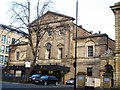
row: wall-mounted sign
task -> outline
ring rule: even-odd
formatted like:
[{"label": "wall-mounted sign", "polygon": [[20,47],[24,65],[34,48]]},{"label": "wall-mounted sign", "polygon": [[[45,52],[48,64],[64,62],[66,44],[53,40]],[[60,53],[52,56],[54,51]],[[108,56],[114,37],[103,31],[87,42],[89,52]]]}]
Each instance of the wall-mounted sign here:
[{"label": "wall-mounted sign", "polygon": [[21,77],[21,71],[16,71],[16,77]]},{"label": "wall-mounted sign", "polygon": [[31,64],[31,62],[27,61],[25,63],[25,68],[30,68]]},{"label": "wall-mounted sign", "polygon": [[109,82],[110,80],[110,78],[104,78],[105,83],[106,82]]},{"label": "wall-mounted sign", "polygon": [[78,76],[78,80],[84,80],[84,77],[82,76]]}]

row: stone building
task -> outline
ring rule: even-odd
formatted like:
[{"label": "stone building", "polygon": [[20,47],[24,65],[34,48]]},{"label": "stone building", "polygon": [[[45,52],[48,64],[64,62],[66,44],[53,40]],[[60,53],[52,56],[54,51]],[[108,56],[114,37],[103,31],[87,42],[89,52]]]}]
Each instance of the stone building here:
[{"label": "stone building", "polygon": [[[87,77],[95,77],[102,78],[103,72],[104,74],[105,72],[105,67],[106,65],[110,65],[114,67],[114,54],[113,52],[115,48],[115,41],[109,38],[107,34],[103,34],[99,33],[91,34],[93,33],[89,32],[80,26],[78,26],[73,22],[75,19],[71,17],[61,14],[49,11],[48,11],[40,18],[42,21],[42,25],[44,25],[44,30],[45,28],[46,32],[42,38],[40,42],[38,52],[37,59],[35,67],[33,71],[33,73],[40,73],[43,75],[53,75],[60,79],[60,81],[65,82],[66,80],[74,77],[74,67],[73,67],[75,52],[75,34],[76,26],[78,31],[77,36],[77,43],[78,41],[77,48],[77,74],[78,72],[86,74]],[[15,71],[17,67],[19,70],[23,71],[21,73],[25,71],[24,63],[21,63],[23,64],[18,66],[18,65],[14,63],[16,61],[12,58],[14,57],[10,57],[10,61],[11,60],[9,65],[10,69],[11,70]],[[32,56],[30,48],[28,44],[26,51],[27,49],[26,55],[26,59],[32,61]],[[32,30],[33,40],[31,41],[35,42],[35,31]],[[33,26],[34,24],[36,21],[36,20],[31,23]],[[112,56],[112,58],[109,57],[110,53]],[[18,62],[21,61],[25,61],[23,60],[18,60]],[[100,83],[102,84],[102,79],[101,79]],[[14,55],[14,50],[13,53]]]},{"label": "stone building", "polygon": [[115,35],[116,45],[115,43],[116,47],[115,45],[116,49],[115,47],[115,53],[116,59],[115,60],[116,64],[114,65],[116,65],[116,69],[115,80],[115,86],[120,88],[120,2],[116,3],[115,2],[114,6],[111,6],[111,8],[115,16]]},{"label": "stone building", "polygon": [[25,75],[25,67],[24,69],[25,65],[25,62],[27,54],[26,51],[27,53],[28,42],[21,41],[23,42],[20,42],[16,44],[11,45],[9,46],[10,48],[9,59],[8,64],[10,65],[7,66],[7,70],[10,70],[7,72],[14,74],[18,77],[22,77],[20,76]]},{"label": "stone building", "polygon": [[[86,73],[86,85],[90,86],[94,86],[95,82],[95,79],[100,79],[100,82],[97,83],[100,83],[100,86],[103,86],[103,74],[106,73],[106,68],[109,66],[113,68],[110,68],[110,70],[115,69],[114,64],[114,52],[113,52],[115,48],[115,41],[109,38],[107,34],[95,33],[95,34],[84,36],[82,36],[78,37],[78,49],[77,47],[78,53],[77,66],[78,66],[77,68],[78,72],[85,73]],[[113,72],[110,72],[111,75],[112,73],[112,79],[113,77]],[[113,86],[113,82],[112,81],[111,86]]]}]

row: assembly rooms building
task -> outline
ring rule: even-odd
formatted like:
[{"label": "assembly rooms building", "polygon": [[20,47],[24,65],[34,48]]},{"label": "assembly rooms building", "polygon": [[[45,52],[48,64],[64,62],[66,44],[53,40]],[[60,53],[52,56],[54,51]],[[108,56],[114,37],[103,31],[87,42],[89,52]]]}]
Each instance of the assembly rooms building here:
[{"label": "assembly rooms building", "polygon": [[[43,15],[40,19],[42,18],[42,23],[47,24],[47,27],[49,27],[47,31],[44,35],[40,42],[38,52],[36,64],[32,73],[40,73],[43,75],[53,75],[60,79],[63,82],[68,79],[74,77],[74,67],[73,67],[75,52],[75,35],[76,25],[77,27],[77,32],[78,30],[77,37],[77,64],[77,74],[78,72],[85,75],[87,76],[85,77],[91,77],[100,78],[101,80],[101,86],[102,84],[102,78],[104,73],[109,70],[105,69],[110,69],[111,72],[107,72],[112,74],[112,78],[113,78],[115,65],[114,64],[114,55],[113,51],[115,50],[115,41],[109,38],[107,34],[95,33],[89,32],[80,26],[77,26],[77,25],[73,23],[74,19],[74,18],[61,14],[49,11]],[[20,76],[25,74],[25,61],[29,59],[32,63],[32,57],[31,50],[28,44],[26,43],[18,43],[20,44],[13,45],[10,51],[10,55],[9,68],[10,72],[15,74],[18,75],[18,72]],[[34,31],[30,32],[32,33],[33,37],[36,37]],[[19,57],[15,55],[17,51],[17,54],[19,51]],[[33,25],[36,21],[36,20],[32,23]]]}]

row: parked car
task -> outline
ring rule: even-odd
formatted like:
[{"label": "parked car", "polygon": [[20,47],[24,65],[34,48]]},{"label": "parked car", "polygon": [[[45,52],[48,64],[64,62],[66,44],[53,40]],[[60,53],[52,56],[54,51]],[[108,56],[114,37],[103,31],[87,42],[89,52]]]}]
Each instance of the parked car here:
[{"label": "parked car", "polygon": [[33,75],[29,77],[29,82],[34,83],[36,79],[41,77],[43,75],[39,74],[33,74]]},{"label": "parked car", "polygon": [[69,80],[66,80],[66,85],[74,85],[74,78],[70,78]]},{"label": "parked car", "polygon": [[16,76],[13,74],[8,73],[3,76],[5,78],[14,78]]},{"label": "parked car", "polygon": [[40,78],[35,80],[35,84],[41,84],[46,85],[53,84],[58,85],[59,84],[59,80],[54,76],[44,76],[40,77]]},{"label": "parked car", "polygon": [[6,81],[10,81],[14,79],[15,77],[15,75],[14,74],[6,73],[8,74],[4,74],[2,77],[3,82],[5,80]]}]

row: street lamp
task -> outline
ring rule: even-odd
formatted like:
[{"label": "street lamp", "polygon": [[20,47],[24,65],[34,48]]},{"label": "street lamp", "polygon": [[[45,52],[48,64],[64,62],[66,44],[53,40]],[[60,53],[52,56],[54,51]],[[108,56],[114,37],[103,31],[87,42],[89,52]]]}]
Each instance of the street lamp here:
[{"label": "street lamp", "polygon": [[74,90],[76,90],[76,73],[77,69],[76,71],[77,67],[77,29],[78,17],[78,0],[76,2],[76,27],[75,40],[75,59],[74,66],[75,70],[74,75]]}]

